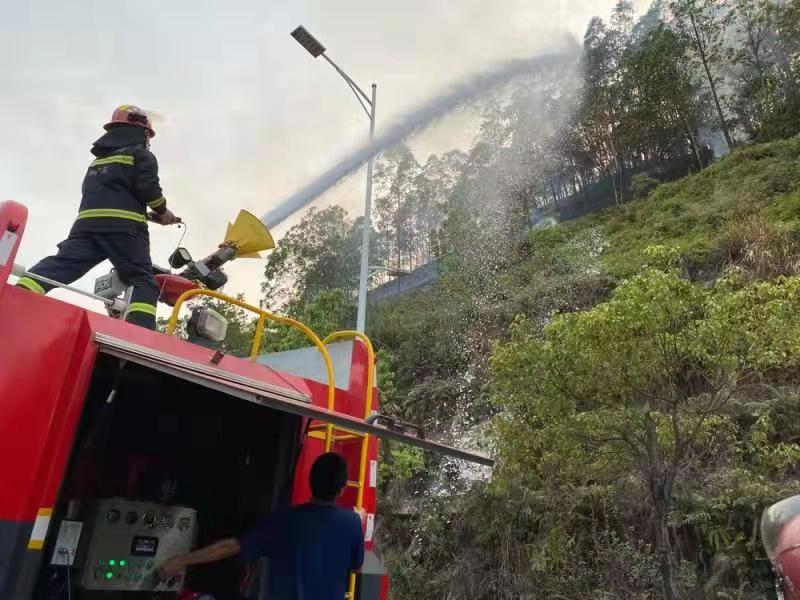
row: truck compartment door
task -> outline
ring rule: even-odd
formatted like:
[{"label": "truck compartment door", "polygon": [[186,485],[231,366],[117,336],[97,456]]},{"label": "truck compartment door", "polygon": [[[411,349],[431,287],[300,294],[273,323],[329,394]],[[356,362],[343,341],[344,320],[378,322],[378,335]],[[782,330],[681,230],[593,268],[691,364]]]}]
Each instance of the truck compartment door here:
[{"label": "truck compartment door", "polygon": [[342,413],[332,411],[313,405],[309,396],[298,391],[266,383],[229,373],[210,364],[203,364],[178,357],[103,334],[95,334],[95,340],[101,352],[154,369],[269,408],[309,418],[354,432],[372,435],[410,445],[441,454],[491,467],[495,463],[491,458],[426,439],[415,432],[402,428],[383,425],[381,419],[371,422]]}]

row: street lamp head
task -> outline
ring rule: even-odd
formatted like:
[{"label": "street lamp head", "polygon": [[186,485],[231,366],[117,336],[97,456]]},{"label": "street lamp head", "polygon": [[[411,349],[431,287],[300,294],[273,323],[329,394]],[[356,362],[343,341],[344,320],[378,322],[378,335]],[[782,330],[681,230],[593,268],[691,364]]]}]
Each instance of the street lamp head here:
[{"label": "street lamp head", "polygon": [[327,49],[301,25],[291,32],[291,36],[315,58],[323,54]]}]

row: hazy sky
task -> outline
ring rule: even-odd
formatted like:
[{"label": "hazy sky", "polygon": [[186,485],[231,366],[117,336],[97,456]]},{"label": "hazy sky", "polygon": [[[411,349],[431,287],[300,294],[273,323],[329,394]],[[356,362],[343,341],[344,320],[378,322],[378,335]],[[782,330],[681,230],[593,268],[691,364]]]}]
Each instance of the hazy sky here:
[{"label": "hazy sky", "polygon": [[[0,0],[0,119],[5,143],[0,144],[0,199],[11,198],[25,203],[32,213],[18,261],[28,266],[52,251],[67,232],[78,208],[81,181],[91,157],[88,151],[116,104],[135,103],[162,116],[152,148],[160,163],[162,184],[172,209],[190,224],[186,244],[197,258],[211,251],[221,240],[226,224],[242,207],[260,215],[367,137],[367,119],[344,83],[323,59],[314,60],[288,34],[301,22],[327,46],[328,52],[365,90],[373,80],[378,83],[378,128],[460,78],[507,58],[526,57],[542,51],[566,32],[580,38],[591,15],[608,16],[615,0],[404,0],[400,2],[356,0],[239,0],[232,2],[189,0],[118,2],[98,1]],[[473,130],[468,116],[454,116],[415,138],[414,146],[421,156],[465,144]],[[257,261],[241,261],[230,266],[228,293],[244,291],[255,303],[263,266]],[[364,202],[362,173],[320,199],[321,204],[339,203],[356,210]],[[162,265],[180,235],[178,229],[151,226],[153,260]],[[105,263],[77,284],[89,290],[94,277],[109,269]]]}]

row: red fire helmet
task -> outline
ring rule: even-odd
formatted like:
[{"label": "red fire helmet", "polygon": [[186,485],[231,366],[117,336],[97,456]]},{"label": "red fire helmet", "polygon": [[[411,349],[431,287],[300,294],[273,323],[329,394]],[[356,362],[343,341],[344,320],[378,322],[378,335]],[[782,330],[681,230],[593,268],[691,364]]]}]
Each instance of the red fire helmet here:
[{"label": "red fire helmet", "polygon": [[124,124],[137,126],[145,129],[149,137],[155,137],[155,132],[149,118],[146,112],[140,108],[132,105],[123,105],[114,110],[110,121],[103,126],[107,130],[111,129],[116,124]]}]

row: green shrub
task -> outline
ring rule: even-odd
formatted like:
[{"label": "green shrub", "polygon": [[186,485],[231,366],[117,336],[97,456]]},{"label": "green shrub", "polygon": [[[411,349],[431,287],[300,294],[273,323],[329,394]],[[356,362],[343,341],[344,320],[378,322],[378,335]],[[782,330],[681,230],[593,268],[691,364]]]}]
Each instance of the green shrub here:
[{"label": "green shrub", "polygon": [[659,184],[658,180],[646,174],[636,174],[631,179],[631,192],[634,199],[639,200],[646,198]]}]

